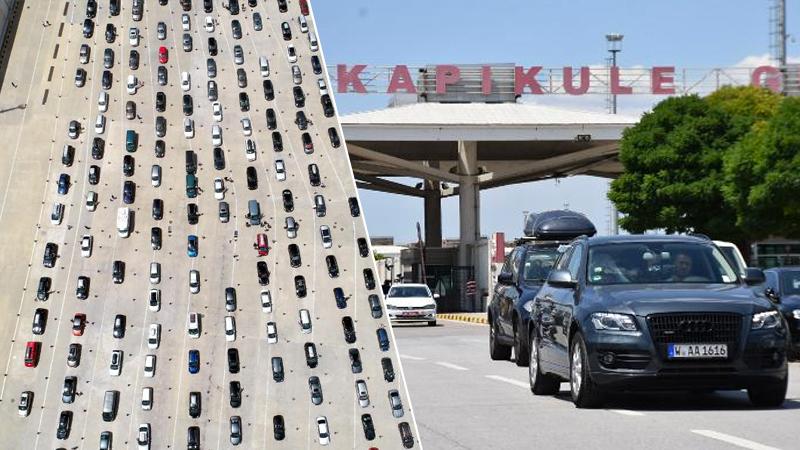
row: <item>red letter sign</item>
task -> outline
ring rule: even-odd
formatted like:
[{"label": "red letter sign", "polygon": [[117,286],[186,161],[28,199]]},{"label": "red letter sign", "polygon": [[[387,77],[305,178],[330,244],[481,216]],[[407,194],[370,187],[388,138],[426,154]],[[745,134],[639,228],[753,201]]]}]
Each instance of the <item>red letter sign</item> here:
[{"label": "red letter sign", "polygon": [[628,86],[620,86],[619,71],[619,67],[615,66],[610,68],[611,82],[611,94],[632,94],[632,87]]},{"label": "red letter sign", "polygon": [[337,65],[338,93],[348,93],[348,86],[352,84],[354,92],[363,94],[367,92],[359,77],[360,73],[368,66],[364,65],[356,65],[349,71],[347,70],[347,66],[343,64]]},{"label": "red letter sign", "polygon": [[[652,68],[651,75],[651,93],[657,95],[670,95],[675,93],[675,88],[671,85],[674,81],[674,67],[670,66],[656,66]],[[668,83],[671,86],[663,86]]]},{"label": "red letter sign", "polygon": [[[771,66],[760,66],[753,70],[751,77],[751,85],[758,87],[764,86],[776,93],[780,93],[781,89],[781,78],[782,78],[780,70]],[[763,82],[761,81],[763,76]]]},{"label": "red letter sign", "polygon": [[448,84],[456,84],[460,79],[460,69],[453,65],[436,65],[436,94],[446,94],[446,89]]},{"label": "red letter sign", "polygon": [[532,94],[543,94],[544,92],[535,77],[542,68],[541,66],[536,66],[532,67],[526,72],[523,67],[517,66],[515,69],[515,95],[523,95],[526,86],[530,88]]},{"label": "red letter sign", "polygon": [[565,92],[571,95],[583,95],[588,91],[590,84],[590,71],[589,67],[581,67],[580,72],[580,85],[577,89],[573,85],[573,71],[572,67],[563,67],[563,80]]},{"label": "red letter sign", "polygon": [[401,89],[405,90],[408,94],[416,94],[417,92],[407,66],[405,65],[398,65],[394,68],[387,92],[389,94],[395,93]]}]

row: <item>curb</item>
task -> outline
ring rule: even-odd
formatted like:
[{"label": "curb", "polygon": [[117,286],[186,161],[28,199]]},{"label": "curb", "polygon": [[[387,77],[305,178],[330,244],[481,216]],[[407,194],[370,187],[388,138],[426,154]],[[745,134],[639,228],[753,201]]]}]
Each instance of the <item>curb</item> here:
[{"label": "curb", "polygon": [[483,324],[487,324],[488,322],[485,314],[479,315],[472,314],[454,313],[440,313],[436,315],[440,319],[457,321],[473,323]]}]

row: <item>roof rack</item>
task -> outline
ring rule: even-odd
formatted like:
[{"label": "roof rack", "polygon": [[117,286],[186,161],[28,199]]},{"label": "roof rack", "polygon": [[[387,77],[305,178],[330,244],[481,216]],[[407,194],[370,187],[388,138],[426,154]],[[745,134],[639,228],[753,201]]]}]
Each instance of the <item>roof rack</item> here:
[{"label": "roof rack", "polygon": [[546,241],[569,241],[582,235],[591,236],[596,235],[596,229],[593,223],[585,216],[577,212],[565,210],[552,210],[539,213],[530,213],[526,219],[524,231],[525,239],[529,240]]}]

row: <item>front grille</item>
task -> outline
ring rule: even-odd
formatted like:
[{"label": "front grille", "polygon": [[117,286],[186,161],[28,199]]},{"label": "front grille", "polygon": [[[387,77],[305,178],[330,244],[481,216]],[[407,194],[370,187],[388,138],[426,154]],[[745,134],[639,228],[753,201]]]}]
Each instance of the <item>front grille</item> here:
[{"label": "front grille", "polygon": [[723,313],[676,313],[672,314],[654,314],[646,317],[654,344],[683,343],[726,343],[730,345],[738,343],[741,326],[742,316],[737,314]]}]

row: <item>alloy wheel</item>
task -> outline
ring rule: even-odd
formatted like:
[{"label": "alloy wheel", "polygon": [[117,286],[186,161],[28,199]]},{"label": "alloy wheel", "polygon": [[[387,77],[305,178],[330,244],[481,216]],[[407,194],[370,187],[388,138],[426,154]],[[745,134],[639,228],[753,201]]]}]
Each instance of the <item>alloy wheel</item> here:
[{"label": "alloy wheel", "polygon": [[529,370],[529,381],[532,388],[536,383],[538,375],[538,344],[536,339],[534,338],[531,343],[530,347]]},{"label": "alloy wheel", "polygon": [[570,384],[573,397],[577,397],[580,393],[582,385],[582,349],[580,343],[576,342],[573,347],[571,362]]}]

